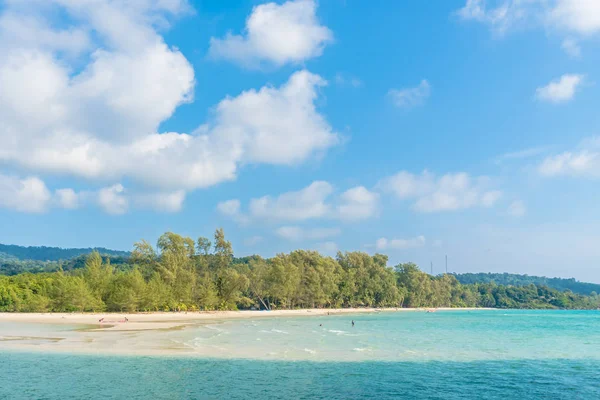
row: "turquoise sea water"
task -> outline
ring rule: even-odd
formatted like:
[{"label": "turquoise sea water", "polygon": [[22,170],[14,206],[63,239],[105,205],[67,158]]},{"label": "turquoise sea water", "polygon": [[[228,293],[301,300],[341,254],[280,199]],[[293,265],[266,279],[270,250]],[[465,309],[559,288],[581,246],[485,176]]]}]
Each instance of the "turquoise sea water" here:
[{"label": "turquoise sea water", "polygon": [[[369,315],[216,321],[176,331],[132,333],[112,336],[118,345],[149,345],[152,334],[156,340],[152,345],[171,349],[178,355],[166,357],[67,354],[57,347],[51,352],[37,350],[33,341],[24,347],[0,346],[0,399],[109,399],[113,398],[154,399],[222,398],[227,399],[311,398],[330,399],[360,398],[453,399],[600,399],[600,312],[534,311],[461,311],[430,313],[385,313]],[[115,335],[107,332],[67,332],[65,341],[50,342],[52,346],[63,346],[70,340],[79,340],[76,335]],[[0,326],[0,338],[8,332],[8,328]],[[353,329],[350,323],[353,318],[357,324]]]}]

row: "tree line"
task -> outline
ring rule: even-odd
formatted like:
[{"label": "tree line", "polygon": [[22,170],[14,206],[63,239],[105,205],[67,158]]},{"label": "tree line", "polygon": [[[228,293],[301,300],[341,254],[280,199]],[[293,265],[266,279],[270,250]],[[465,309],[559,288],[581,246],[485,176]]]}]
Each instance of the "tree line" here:
[{"label": "tree line", "polygon": [[0,244],[0,259],[36,260],[39,261],[57,261],[69,259],[96,251],[102,254],[113,256],[129,256],[129,252],[106,249],[107,248],[71,248],[65,249],[57,247],[37,246],[24,246]]},{"label": "tree line", "polygon": [[335,258],[324,256],[314,251],[298,250],[266,259],[259,256],[235,258],[230,241],[226,240],[223,230],[217,229],[213,242],[203,237],[196,240],[168,232],[160,237],[155,247],[145,241],[136,243],[127,263],[115,268],[108,257],[103,258],[96,250],[85,258],[83,268],[33,274],[23,273],[11,276],[0,276],[0,311],[8,312],[139,311],[175,311],[216,310],[366,307],[468,307],[594,309],[600,307],[600,295],[586,296],[532,284],[522,287],[499,285],[492,283],[461,284],[452,274],[433,276],[422,271],[412,262],[389,267],[387,256],[380,254],[370,255],[363,252],[339,252]]},{"label": "tree line", "polygon": [[550,287],[562,291],[569,290],[573,292],[588,295],[593,295],[600,292],[600,284],[581,282],[573,278],[553,278],[505,273],[463,273],[459,274],[454,274],[460,283],[466,284],[479,283],[489,283],[493,282],[500,285],[525,286],[531,284]]}]

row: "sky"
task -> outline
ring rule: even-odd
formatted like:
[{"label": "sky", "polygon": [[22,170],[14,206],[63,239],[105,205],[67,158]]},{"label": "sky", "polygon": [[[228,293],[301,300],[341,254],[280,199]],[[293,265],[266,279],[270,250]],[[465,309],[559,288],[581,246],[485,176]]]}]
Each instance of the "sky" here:
[{"label": "sky", "polygon": [[196,238],[223,227],[237,255],[261,254],[266,257],[300,248],[335,256],[338,250],[388,254],[391,265],[412,260],[428,272],[443,273],[447,254],[449,272],[507,272],[566,277],[600,282],[600,109],[600,2],[593,0],[454,0],[434,2],[386,2],[334,0],[238,1],[181,0],[0,0],[0,231],[0,243],[70,247],[103,247],[126,250],[142,238],[154,243],[163,232],[171,231]]}]

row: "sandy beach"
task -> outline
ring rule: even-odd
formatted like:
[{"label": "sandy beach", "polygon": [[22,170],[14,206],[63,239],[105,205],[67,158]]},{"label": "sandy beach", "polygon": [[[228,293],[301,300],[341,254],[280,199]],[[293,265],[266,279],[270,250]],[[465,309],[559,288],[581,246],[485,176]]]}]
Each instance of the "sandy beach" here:
[{"label": "sandy beach", "polygon": [[96,325],[95,330],[128,331],[168,329],[200,323],[203,321],[266,318],[316,316],[385,312],[424,312],[429,311],[485,310],[481,308],[439,308],[435,309],[413,308],[345,308],[341,309],[310,309],[259,311],[211,311],[189,312],[160,312],[138,313],[0,313],[0,322],[12,322],[45,324]]},{"label": "sandy beach", "polygon": [[[360,338],[347,331],[352,319],[361,325],[361,332],[370,325],[362,325],[361,320],[375,314],[425,314],[429,311],[457,311],[464,312],[484,309],[425,309],[387,308],[383,309],[367,308],[346,308],[342,309],[315,309],[259,311],[173,312],[134,313],[0,313],[0,351],[5,350],[79,353],[109,355],[130,355],[220,357],[305,359],[314,357],[312,348],[323,344],[322,340],[333,341],[319,352],[334,348],[339,341]],[[372,355],[355,354],[354,350],[349,354],[335,354],[330,357],[363,357]],[[352,349],[361,347],[352,343],[347,343]],[[308,345],[299,345],[308,339]]]}]

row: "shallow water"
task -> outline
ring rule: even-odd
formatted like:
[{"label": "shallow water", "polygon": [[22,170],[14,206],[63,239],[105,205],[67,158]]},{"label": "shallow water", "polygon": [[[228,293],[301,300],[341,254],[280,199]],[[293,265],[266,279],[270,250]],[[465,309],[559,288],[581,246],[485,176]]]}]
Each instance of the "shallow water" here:
[{"label": "shallow water", "polygon": [[[100,332],[80,331],[68,326],[46,326],[26,340],[1,340],[11,335],[34,332],[41,327],[34,324],[7,324],[0,326],[0,399],[209,398],[412,398],[457,399],[461,398],[578,399],[600,398],[600,311],[451,311],[432,313],[414,312],[284,318],[259,318],[251,320],[210,321],[180,330],[143,332]],[[166,351],[176,355],[168,357],[86,355],[64,353],[83,348],[102,354],[126,349]],[[42,341],[43,337],[61,337],[59,341]]]}]

